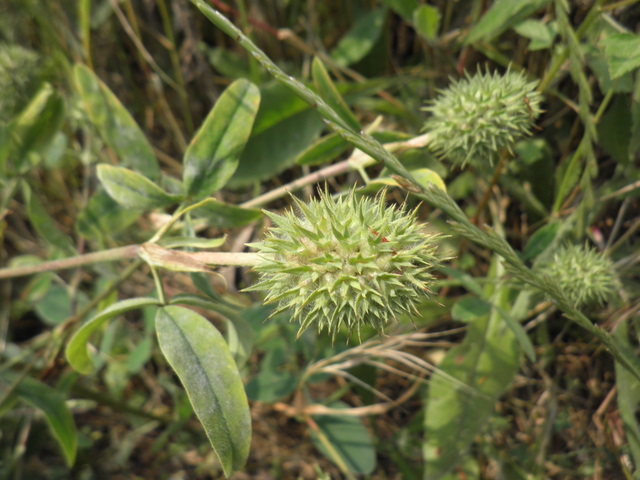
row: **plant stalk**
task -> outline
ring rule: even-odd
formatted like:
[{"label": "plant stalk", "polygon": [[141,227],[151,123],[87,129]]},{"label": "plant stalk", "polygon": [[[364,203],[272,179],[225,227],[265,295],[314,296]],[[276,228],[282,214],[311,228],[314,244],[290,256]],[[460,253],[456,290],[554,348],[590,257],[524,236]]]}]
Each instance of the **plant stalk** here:
[{"label": "plant stalk", "polygon": [[128,246],[115,248],[93,253],[86,254],[68,258],[45,262],[35,265],[0,269],[0,279],[12,278],[40,273],[44,272],[70,269],[96,263],[136,258],[138,254],[139,245],[130,245]]}]

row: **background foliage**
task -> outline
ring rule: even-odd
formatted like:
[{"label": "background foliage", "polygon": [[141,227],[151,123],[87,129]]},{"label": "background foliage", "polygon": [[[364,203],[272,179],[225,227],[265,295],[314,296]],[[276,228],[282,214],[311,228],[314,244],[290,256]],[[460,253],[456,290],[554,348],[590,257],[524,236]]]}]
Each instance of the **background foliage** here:
[{"label": "background foliage", "polygon": [[[258,296],[238,291],[256,281],[248,269],[221,268],[215,276],[203,268],[161,274],[117,249],[116,261],[0,281],[0,475],[4,478],[215,478],[239,469],[233,478],[527,478],[638,478],[640,381],[634,376],[638,346],[638,208],[640,129],[640,8],[637,1],[567,2],[560,0],[426,2],[403,0],[221,2],[151,2],[6,0],[0,7],[0,225],[1,264],[14,268],[147,242],[190,202],[215,197],[184,214],[163,247],[241,249],[247,241],[259,240],[268,221],[257,208],[281,210],[292,203],[288,190],[303,198],[315,196],[313,172],[335,193],[363,184],[371,194],[388,185],[387,201],[414,205],[431,230],[450,235],[440,248],[454,259],[438,271],[438,297],[420,305],[420,318],[404,319],[384,337],[365,331],[363,345],[344,334],[334,341],[310,331],[297,338],[286,311],[265,322],[271,311]],[[423,108],[453,81],[478,72],[506,72],[524,73],[544,99],[535,131],[490,162],[441,158],[427,147],[401,148],[396,144],[419,136],[429,115]],[[562,287],[519,272],[513,265],[544,269],[565,246],[586,244],[611,258],[617,283],[608,301],[580,308],[562,302]],[[224,433],[219,416],[205,414],[212,402],[226,408],[215,387],[199,396],[188,388],[193,366],[213,351],[228,352],[201,365],[195,375],[243,399],[241,379],[250,405],[252,441],[239,434],[250,419],[231,407],[224,415],[240,426]],[[433,189],[408,193],[398,172],[409,171],[423,188],[429,181],[445,186],[450,198]],[[217,8],[267,55],[263,59],[247,42],[216,21],[209,7]],[[376,153],[361,130],[394,151],[399,163],[382,155],[366,158],[352,148]],[[182,337],[195,353],[186,362]],[[239,373],[220,370],[233,360]],[[324,102],[306,102],[315,91]],[[264,69],[267,56],[276,65]]]}]

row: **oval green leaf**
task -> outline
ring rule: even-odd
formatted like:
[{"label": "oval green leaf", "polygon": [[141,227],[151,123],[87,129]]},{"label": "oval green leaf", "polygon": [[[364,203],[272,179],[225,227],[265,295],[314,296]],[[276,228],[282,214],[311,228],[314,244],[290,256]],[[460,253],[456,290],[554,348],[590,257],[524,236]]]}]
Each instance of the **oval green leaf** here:
[{"label": "oval green leaf", "polygon": [[212,194],[224,186],[236,170],[240,156],[250,135],[260,101],[260,93],[257,87],[246,80],[240,79],[229,86],[218,100],[191,142],[185,154],[183,178],[188,194],[197,200]]},{"label": "oval green leaf", "polygon": [[422,5],[413,11],[413,23],[419,35],[423,37],[427,42],[432,42],[436,39],[440,24],[441,16],[438,9],[429,5]]},{"label": "oval green leaf", "polygon": [[77,435],[76,426],[72,415],[65,402],[65,398],[61,393],[41,382],[31,377],[24,377],[16,385],[15,383],[18,379],[18,375],[12,372],[5,371],[0,374],[0,391],[10,388],[10,384],[15,384],[15,393],[21,400],[40,410],[44,416],[53,436],[62,450],[66,463],[70,467],[74,464],[77,451]]},{"label": "oval green leaf", "polygon": [[[315,447],[328,458],[338,465],[352,473],[365,475],[369,474],[374,470],[376,462],[375,452],[369,433],[358,417],[347,415],[318,415],[313,417],[318,427],[318,431],[311,431],[311,437]],[[337,402],[329,406],[333,408],[342,409],[348,408],[344,402]]]},{"label": "oval green leaf", "polygon": [[336,133],[330,133],[317,140],[297,156],[295,163],[299,165],[313,166],[333,161],[346,151],[346,150],[352,146]]},{"label": "oval green leaf", "polygon": [[147,178],[131,170],[121,167],[117,167],[105,164],[100,164],[97,169],[97,175],[108,194],[118,203],[127,207],[139,210],[147,210],[156,208],[160,208],[180,202],[183,197],[176,195],[168,194],[157,185]]},{"label": "oval green leaf", "polygon": [[87,375],[93,371],[93,364],[87,348],[87,344],[90,336],[108,320],[125,312],[150,306],[155,306],[160,305],[159,299],[145,297],[124,300],[112,305],[94,317],[82,326],[74,335],[68,344],[65,352],[67,360],[72,367],[80,373]]},{"label": "oval green leaf", "polygon": [[112,238],[116,234],[124,230],[132,224],[141,214],[140,210],[124,207],[114,200],[104,190],[100,190],[90,197],[84,209],[80,211],[76,219],[75,227],[77,232],[84,237],[96,240],[99,240],[107,237]]},{"label": "oval green leaf", "polygon": [[160,171],[152,148],[142,131],[131,115],[118,99],[102,81],[90,69],[78,63],[74,68],[75,83],[90,119],[104,140],[117,155],[123,165],[136,169],[148,177],[154,179],[158,178]]},{"label": "oval green leaf", "polygon": [[262,217],[262,213],[259,209],[247,208],[243,208],[212,199],[193,211],[195,217],[206,219],[208,225],[220,228],[236,228],[245,226],[258,220]]},{"label": "oval green leaf", "polygon": [[156,316],[156,327],[160,348],[184,386],[194,409],[219,459],[226,477],[243,466],[248,456],[251,437],[251,423],[247,397],[236,365],[224,339],[215,327],[200,315],[186,308],[175,306],[169,306],[159,310]]},{"label": "oval green leaf", "polygon": [[359,61],[367,55],[373,47],[381,35],[386,13],[386,8],[377,8],[363,15],[357,20],[353,26],[341,39],[336,47],[331,53],[331,57],[340,65],[344,67],[350,65]]}]

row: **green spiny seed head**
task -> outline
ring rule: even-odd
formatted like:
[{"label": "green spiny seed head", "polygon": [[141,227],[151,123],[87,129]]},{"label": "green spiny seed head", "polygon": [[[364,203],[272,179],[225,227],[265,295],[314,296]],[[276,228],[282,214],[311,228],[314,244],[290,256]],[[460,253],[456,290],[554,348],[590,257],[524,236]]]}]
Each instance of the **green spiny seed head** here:
[{"label": "green spiny seed head", "polygon": [[473,77],[467,73],[465,78],[458,81],[454,80],[446,90],[440,91],[440,96],[423,109],[432,114],[425,123],[424,130],[431,133],[430,147],[438,154],[464,166],[469,161],[493,162],[505,148],[510,152],[517,139],[529,134],[535,120],[541,112],[540,104],[542,97],[535,89],[537,82],[529,82],[523,74],[508,71],[503,75],[477,72]]},{"label": "green spiny seed head", "polygon": [[367,325],[382,333],[385,327],[403,313],[417,313],[416,305],[428,295],[434,278],[431,272],[440,262],[437,253],[436,235],[423,233],[423,226],[416,222],[416,211],[407,212],[402,208],[386,206],[383,193],[375,199],[356,196],[354,190],[336,200],[326,193],[306,204],[296,199],[299,215],[290,210],[281,215],[265,212],[277,226],[269,230],[263,242],[250,245],[259,251],[263,260],[253,269],[260,273],[260,282],[247,290],[267,291],[265,303],[277,303],[278,307],[273,315],[290,309],[293,320],[300,324],[299,334],[313,325],[320,331],[326,329],[333,339],[343,325],[350,332],[360,332],[361,327]]},{"label": "green spiny seed head", "polygon": [[560,248],[555,254],[552,262],[542,268],[542,272],[556,281],[564,293],[578,308],[597,304],[601,304],[610,299],[616,288],[616,280],[615,271],[612,261],[600,252],[585,245],[572,245]]}]

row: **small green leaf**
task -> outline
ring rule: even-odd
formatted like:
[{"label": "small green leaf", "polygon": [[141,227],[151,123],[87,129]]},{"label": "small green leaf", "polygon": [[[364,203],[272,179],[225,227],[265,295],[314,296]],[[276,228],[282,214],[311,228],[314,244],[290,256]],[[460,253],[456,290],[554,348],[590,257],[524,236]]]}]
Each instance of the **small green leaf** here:
[{"label": "small green leaf", "polygon": [[76,64],[74,68],[75,83],[90,119],[104,140],[114,151],[123,165],[137,170],[152,179],[157,179],[160,172],[153,150],[140,128],[131,115],[118,99],[100,79],[89,69],[84,65]]},{"label": "small green leaf", "polygon": [[251,74],[246,57],[226,47],[215,47],[206,50],[206,55],[209,62],[222,76],[232,79],[243,78],[247,78],[251,77]]},{"label": "small green leaf", "polygon": [[597,127],[598,135],[601,147],[617,162],[623,165],[628,165],[632,157],[629,153],[629,148],[632,137],[632,114],[627,95],[617,95],[609,108],[603,116]]},{"label": "small green leaf", "polygon": [[316,56],[312,63],[312,73],[315,85],[320,96],[327,102],[349,127],[357,131],[361,129],[360,123],[344,101],[330,77],[321,60]]},{"label": "small green leaf", "polygon": [[529,51],[532,51],[550,48],[553,43],[555,32],[549,25],[540,21],[531,19],[528,19],[521,22],[514,27],[514,30],[520,35],[531,40],[529,47]]},{"label": "small green leaf", "polygon": [[[369,433],[358,417],[349,415],[316,415],[312,416],[318,427],[317,431],[311,429],[311,438],[317,449],[336,464],[346,467],[349,472],[361,475],[367,475],[374,471],[376,463],[375,450]],[[335,409],[348,409],[347,405],[342,402],[337,402],[328,406]]]},{"label": "small green leaf", "polygon": [[230,182],[234,188],[249,185],[272,177],[294,164],[296,157],[310,145],[318,136],[325,126],[317,112],[283,86],[278,84],[271,84],[262,88],[262,102],[256,119],[253,133],[242,154],[238,168]]},{"label": "small green leaf", "polygon": [[238,367],[240,370],[246,364],[252,352],[255,338],[255,334],[251,326],[248,321],[238,315],[224,317],[226,324],[225,338],[229,348]]},{"label": "small green leaf", "polygon": [[413,13],[418,7],[419,9],[419,4],[417,0],[381,0],[381,3],[389,7],[396,13],[402,17],[406,22],[411,23],[413,20]]},{"label": "small green leaf", "polygon": [[84,209],[80,211],[76,219],[75,227],[78,233],[84,237],[96,240],[102,239],[106,237],[111,238],[116,234],[124,230],[139,218],[141,214],[141,210],[124,207],[114,200],[105,191],[101,190],[90,197]]},{"label": "small green leaf", "polygon": [[48,243],[68,254],[73,255],[77,254],[70,237],[62,232],[48,213],[38,198],[25,184],[24,194],[27,199],[27,207],[29,220],[34,228],[41,237]]},{"label": "small green leaf", "polygon": [[258,220],[262,217],[262,213],[259,209],[237,207],[217,200],[212,199],[192,212],[194,217],[202,218],[206,219],[209,225],[219,228],[235,228],[245,226]]},{"label": "small green leaf", "polygon": [[[52,434],[61,448],[67,465],[71,467],[75,462],[77,450],[77,435],[76,426],[72,415],[65,402],[64,396],[58,391],[31,377],[23,377],[15,386],[15,394],[23,401],[40,410],[44,415]],[[3,391],[18,380],[18,375],[12,372],[6,371],[0,373],[0,391]]]},{"label": "small green leaf", "polygon": [[253,401],[258,401],[266,403],[273,403],[291,394],[296,388],[299,380],[297,376],[288,371],[261,371],[258,375],[249,381],[246,386],[246,392],[248,397]]},{"label": "small green leaf", "polygon": [[361,16],[357,20],[353,26],[341,39],[336,47],[331,53],[331,57],[340,65],[346,67],[363,59],[371,50],[381,35],[386,15],[386,8],[377,8]]},{"label": "small green leaf", "polygon": [[320,138],[311,144],[296,157],[295,164],[302,165],[313,166],[328,163],[334,160],[352,146],[339,135],[335,133],[331,133]]},{"label": "small green leaf", "polygon": [[524,1],[502,0],[496,0],[478,22],[473,26],[465,40],[464,44],[470,44],[480,40],[489,41],[495,38],[507,29],[516,25],[528,17],[534,12],[546,6],[552,0],[528,0]]},{"label": "small green leaf", "polygon": [[610,75],[612,80],[620,77],[626,73],[640,67],[640,35],[628,33],[618,33],[610,36],[603,41],[605,55],[609,64]]},{"label": "small green leaf", "polygon": [[53,285],[48,290],[42,299],[35,305],[35,310],[38,315],[46,324],[53,325],[60,325],[71,317],[73,313],[73,305],[77,308],[81,308],[88,303],[88,299],[85,293],[81,291],[77,291],[73,299],[68,289],[58,285]]},{"label": "small green leaf", "polygon": [[218,100],[191,142],[185,154],[183,178],[188,194],[195,199],[199,199],[211,195],[224,186],[234,173],[238,165],[239,158],[250,135],[260,101],[260,93],[257,87],[246,80],[240,79],[229,86]]},{"label": "small green leaf", "polygon": [[457,301],[452,308],[451,313],[453,319],[460,322],[469,323],[481,317],[488,315],[491,310],[491,304],[477,297],[469,297],[467,298],[463,298]]},{"label": "small green leaf", "polygon": [[243,466],[248,456],[251,437],[251,423],[247,399],[241,379],[231,354],[223,337],[211,323],[197,313],[182,307],[168,306],[158,311],[156,318],[156,327],[160,348],[184,386],[194,409],[217,455],[226,477]]},{"label": "small green leaf", "polygon": [[[434,185],[446,193],[447,189],[443,179],[437,172],[427,168],[416,169],[410,170],[414,178],[421,187],[427,187],[429,183]],[[399,186],[398,182],[395,179],[387,177],[379,177],[370,183],[377,183],[392,186]]]},{"label": "small green leaf", "polygon": [[434,41],[437,37],[438,32],[440,25],[441,16],[438,9],[429,5],[422,5],[413,11],[413,22],[418,33],[421,36],[426,40],[430,42]]},{"label": "small green leaf", "polygon": [[104,324],[107,320],[131,310],[139,309],[144,307],[160,305],[160,300],[153,298],[134,298],[125,300],[112,305],[94,317],[77,330],[69,342],[65,352],[67,360],[72,367],[77,371],[85,375],[90,374],[93,370],[93,364],[87,348],[87,344],[91,335]]},{"label": "small green leaf", "polygon": [[559,230],[561,224],[558,222],[553,222],[540,228],[530,237],[525,246],[523,252],[524,260],[528,261],[534,259],[544,251],[554,240]]},{"label": "small green leaf", "polygon": [[147,210],[165,207],[179,202],[182,198],[181,196],[168,194],[150,180],[142,175],[131,170],[121,167],[117,167],[105,164],[100,164],[97,168],[97,175],[108,194],[117,202],[124,206],[138,210]]}]

